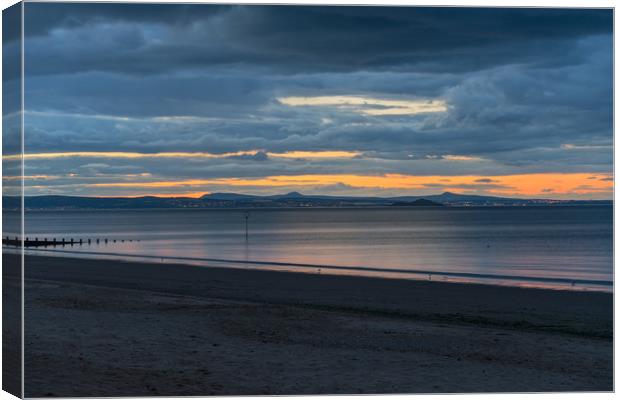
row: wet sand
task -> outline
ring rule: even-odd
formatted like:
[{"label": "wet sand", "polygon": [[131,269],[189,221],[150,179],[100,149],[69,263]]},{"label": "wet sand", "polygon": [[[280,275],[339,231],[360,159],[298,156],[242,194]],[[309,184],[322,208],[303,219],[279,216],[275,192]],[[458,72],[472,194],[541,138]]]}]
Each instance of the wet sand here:
[{"label": "wet sand", "polygon": [[608,293],[512,288],[496,286],[293,273],[164,264],[26,256],[26,396],[215,395],[270,394],[498,392],[509,391],[612,391],[612,295]]}]

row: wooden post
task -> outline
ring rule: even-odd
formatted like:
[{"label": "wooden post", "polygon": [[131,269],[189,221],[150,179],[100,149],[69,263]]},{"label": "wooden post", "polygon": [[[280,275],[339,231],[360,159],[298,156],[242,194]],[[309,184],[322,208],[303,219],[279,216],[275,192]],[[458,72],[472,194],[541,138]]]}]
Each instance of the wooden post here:
[{"label": "wooden post", "polygon": [[247,211],[245,211],[245,240],[248,241],[248,226],[249,212]]}]

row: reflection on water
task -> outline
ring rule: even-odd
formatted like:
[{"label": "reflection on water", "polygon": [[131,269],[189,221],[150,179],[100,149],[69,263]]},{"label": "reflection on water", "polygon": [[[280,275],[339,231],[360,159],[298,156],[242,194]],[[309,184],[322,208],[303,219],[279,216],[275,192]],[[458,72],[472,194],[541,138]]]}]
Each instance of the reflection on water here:
[{"label": "reflection on water", "polygon": [[[309,264],[406,270],[439,271],[453,273],[508,275],[567,279],[611,281],[613,272],[612,206],[597,207],[499,208],[326,209],[251,210],[249,220],[249,240],[245,240],[245,225],[244,210],[44,211],[28,212],[26,218],[27,236],[84,239],[107,238],[118,241],[70,247],[71,251],[209,259]],[[357,269],[324,272],[361,274]],[[438,279],[461,279],[447,276]]]}]

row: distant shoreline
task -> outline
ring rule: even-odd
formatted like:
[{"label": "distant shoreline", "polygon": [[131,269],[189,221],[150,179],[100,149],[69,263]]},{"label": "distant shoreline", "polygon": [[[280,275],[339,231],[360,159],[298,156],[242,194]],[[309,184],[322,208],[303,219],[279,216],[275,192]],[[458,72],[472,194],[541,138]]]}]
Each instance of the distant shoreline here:
[{"label": "distant shoreline", "polygon": [[[593,207],[612,207],[614,202],[599,204],[551,204],[545,205],[541,204],[523,205],[444,205],[444,207],[428,206],[383,206],[379,205],[363,206],[343,206],[303,207],[299,206],[281,207],[191,207],[129,208],[25,208],[24,211],[130,211],[170,211],[174,210],[219,211],[224,211],[228,210],[232,211],[263,210],[273,211],[278,210],[345,210],[349,209],[356,210],[362,210],[366,209],[370,210],[377,209],[402,210],[430,209],[435,210],[460,209],[500,209],[504,208],[521,209],[554,208]],[[4,211],[11,212],[20,211],[20,209],[10,208],[3,208]]]},{"label": "distant shoreline", "polygon": [[[305,195],[295,192],[278,195],[254,195],[235,193],[210,193],[197,198],[183,197],[160,197],[154,196],[132,197],[92,197],[49,195],[25,196],[23,200],[25,209],[154,209],[158,208],[167,209],[179,208],[222,209],[230,208],[241,209],[257,209],[272,208],[293,209],[316,208],[368,208],[383,207],[408,208],[450,206],[480,206],[489,207],[512,206],[547,206],[604,205],[612,205],[614,200],[566,200],[531,198],[515,198],[461,194],[446,192],[437,195],[380,197],[367,197],[320,195]],[[5,208],[17,209],[22,206],[22,198],[13,196],[3,196],[3,204]]]}]

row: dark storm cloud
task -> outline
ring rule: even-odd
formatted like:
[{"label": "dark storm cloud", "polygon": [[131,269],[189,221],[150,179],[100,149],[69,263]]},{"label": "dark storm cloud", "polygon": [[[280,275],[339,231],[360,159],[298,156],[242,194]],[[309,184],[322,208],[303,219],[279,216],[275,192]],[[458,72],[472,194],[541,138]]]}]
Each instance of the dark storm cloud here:
[{"label": "dark storm cloud", "polygon": [[[580,55],[572,52],[574,39],[581,36],[610,33],[612,13],[608,10],[524,9],[394,8],[380,7],[226,6],[192,5],[44,4],[28,4],[26,25],[31,57],[30,74],[62,73],[84,71],[114,71],[132,74],[159,73],[217,65],[252,64],[290,73],[305,71],[344,71],[376,69],[431,71],[471,71],[511,62],[546,64],[579,62]],[[55,37],[62,40],[62,46],[46,47],[45,37]],[[470,52],[476,48],[476,57],[462,57],[463,52]],[[111,35],[115,46],[107,46]]]},{"label": "dark storm cloud", "polygon": [[174,25],[186,24],[196,20],[207,18],[223,9],[229,8],[229,6],[212,5],[198,7],[190,5],[178,4],[139,4],[125,3],[121,4],[107,3],[27,3],[26,7],[29,29],[24,33],[28,36],[43,36],[49,33],[54,28],[74,28],[90,24],[115,21],[120,21],[136,23],[164,23]]}]

